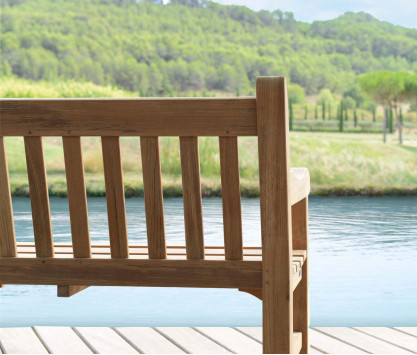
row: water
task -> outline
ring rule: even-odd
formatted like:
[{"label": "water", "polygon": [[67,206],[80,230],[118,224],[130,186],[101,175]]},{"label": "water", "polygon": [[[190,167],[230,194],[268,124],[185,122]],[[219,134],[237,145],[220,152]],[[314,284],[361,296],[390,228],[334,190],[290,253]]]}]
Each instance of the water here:
[{"label": "water", "polygon": [[[343,198],[327,198],[311,197],[310,202],[310,306],[312,326],[417,326],[417,197]],[[261,326],[261,302],[250,295],[233,290],[223,289],[100,287],[91,287],[68,299],[56,298],[56,286],[18,286],[8,285],[0,291],[0,326],[64,325],[72,326]],[[209,245],[221,244],[223,234],[221,200],[216,198],[203,199],[205,242]],[[166,231],[169,244],[184,244],[184,228],[182,199],[167,199],[165,203]],[[260,245],[259,199],[242,199],[244,241],[246,245]],[[143,199],[126,199],[129,237],[130,242],[146,242],[145,217]],[[109,241],[105,200],[101,198],[92,198],[88,200],[91,235],[94,241]],[[34,242],[29,199],[15,197],[13,201],[17,237],[19,242]],[[70,229],[67,199],[51,198],[52,219],[55,242],[70,242]]]}]

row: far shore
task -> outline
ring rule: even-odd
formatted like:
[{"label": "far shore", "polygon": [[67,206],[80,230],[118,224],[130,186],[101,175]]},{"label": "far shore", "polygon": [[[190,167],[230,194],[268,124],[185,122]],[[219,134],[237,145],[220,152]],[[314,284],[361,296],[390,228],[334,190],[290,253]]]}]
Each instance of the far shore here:
[{"label": "far shore", "polygon": [[[382,135],[361,133],[290,132],[290,166],[295,167],[308,167],[311,179],[311,195],[330,196],[367,196],[398,195],[417,195],[417,132],[406,131],[404,135],[404,145],[398,145],[396,133],[388,135],[386,144],[382,143]],[[207,197],[221,196],[220,163],[218,137],[199,137],[199,144],[202,196]],[[181,169],[178,137],[160,137],[160,152],[164,197],[182,197]],[[88,196],[105,196],[105,188],[100,137],[86,137],[82,139],[86,190]],[[241,191],[242,197],[259,197],[258,159],[257,142],[256,137],[239,137],[239,156]],[[139,137],[121,137],[122,162],[126,197],[143,196],[140,144]],[[61,137],[48,137],[43,139],[49,191],[51,196],[66,196],[66,180]],[[22,138],[5,137],[10,179],[12,196],[29,196],[24,144]]]}]

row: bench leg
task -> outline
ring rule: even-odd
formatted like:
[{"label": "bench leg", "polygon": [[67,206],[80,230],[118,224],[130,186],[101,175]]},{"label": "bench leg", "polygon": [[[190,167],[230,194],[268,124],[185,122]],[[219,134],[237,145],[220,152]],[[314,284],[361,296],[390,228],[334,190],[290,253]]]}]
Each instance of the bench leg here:
[{"label": "bench leg", "polygon": [[263,292],[263,353],[268,354],[291,354],[293,341],[292,336],[293,332],[292,311],[292,295],[288,294],[284,299],[278,295],[273,296],[271,292]]},{"label": "bench leg", "polygon": [[[307,256],[302,268],[302,279],[294,291],[294,298],[293,302],[294,310],[294,332],[302,332],[302,347],[300,353],[303,354],[307,354],[309,350],[309,339],[308,335],[309,323],[309,303],[308,280],[308,265],[309,261]],[[305,198],[292,206],[292,223],[293,249],[308,250],[308,200]]]}]

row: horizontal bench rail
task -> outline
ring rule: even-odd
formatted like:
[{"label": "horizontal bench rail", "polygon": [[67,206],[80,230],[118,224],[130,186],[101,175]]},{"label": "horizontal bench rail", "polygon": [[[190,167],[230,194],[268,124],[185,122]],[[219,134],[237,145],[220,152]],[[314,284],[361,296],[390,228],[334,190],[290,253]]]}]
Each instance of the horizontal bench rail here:
[{"label": "horizontal bench rail", "polygon": [[0,282],[6,284],[27,284],[56,285],[58,279],[60,285],[100,286],[143,286],[166,287],[197,287],[230,288],[260,288],[262,283],[262,262],[258,261],[177,260],[162,260],[150,259],[144,260],[128,259],[45,258],[0,258]]},{"label": "horizontal bench rail", "polygon": [[143,99],[137,99],[0,99],[1,130],[0,135],[7,136],[72,136],[182,136],[257,136],[256,111],[256,98],[177,98]]}]

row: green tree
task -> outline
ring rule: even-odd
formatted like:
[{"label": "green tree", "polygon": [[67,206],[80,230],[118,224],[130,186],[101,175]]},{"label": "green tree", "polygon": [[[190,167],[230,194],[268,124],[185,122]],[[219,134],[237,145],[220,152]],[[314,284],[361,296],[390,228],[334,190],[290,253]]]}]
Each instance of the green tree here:
[{"label": "green tree", "polygon": [[[404,82],[403,78],[395,73],[386,71],[373,72],[375,73],[364,74],[360,77],[359,82],[360,85],[363,90],[374,99],[374,101],[383,106],[384,110],[383,137],[383,141],[386,142],[387,116],[387,107],[395,107],[400,94],[404,92]],[[400,131],[399,135],[400,145],[402,142],[402,135]],[[401,124],[399,124],[399,130],[401,130]]]}]

